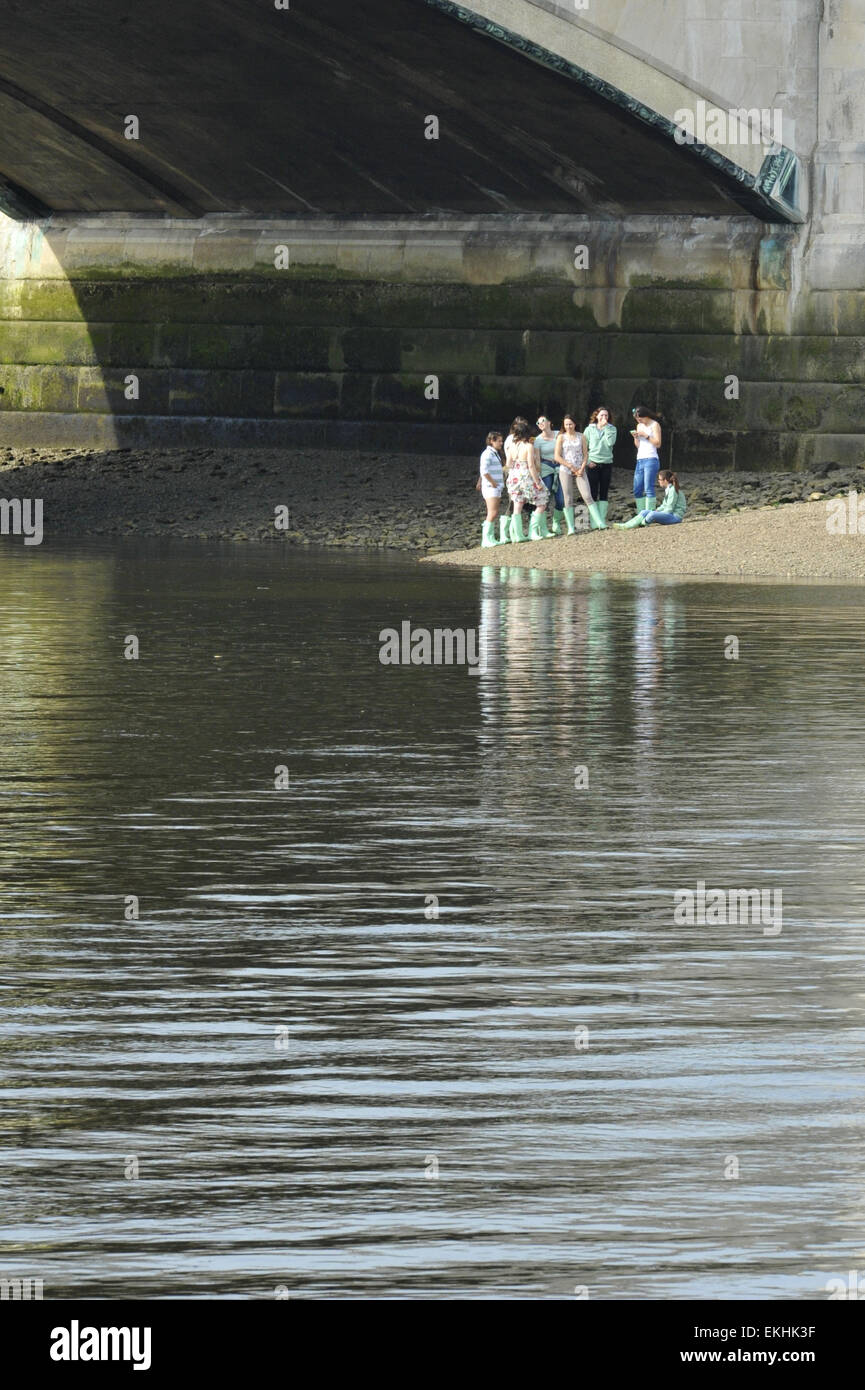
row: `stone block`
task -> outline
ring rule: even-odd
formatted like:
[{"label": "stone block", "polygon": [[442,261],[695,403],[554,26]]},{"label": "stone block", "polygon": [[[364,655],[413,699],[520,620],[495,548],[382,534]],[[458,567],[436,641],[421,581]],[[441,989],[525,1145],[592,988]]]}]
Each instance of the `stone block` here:
[{"label": "stone block", "polygon": [[401,364],[401,352],[400,333],[394,329],[366,327],[345,329],[339,336],[340,349],[345,368],[350,371],[375,372],[398,372]]},{"label": "stone block", "polygon": [[112,326],[103,324],[22,322],[2,321],[0,325],[0,362],[14,362],[24,364],[82,365],[95,364],[106,359],[110,346]]},{"label": "stone block", "polygon": [[244,417],[267,418],[274,416],[275,400],[275,372],[263,370],[242,370],[237,373],[239,380],[239,393],[237,407],[237,414]]},{"label": "stone block", "polygon": [[[115,369],[104,371],[100,369],[82,368],[78,374],[77,410],[87,412],[139,415],[160,414],[167,411],[169,402],[169,381],[167,372],[151,369],[140,369],[131,373]],[[131,374],[138,378],[138,398],[127,398],[128,378]]]},{"label": "stone block", "polygon": [[504,334],[492,330],[416,328],[400,330],[399,335],[399,358],[395,369],[410,373],[417,372],[423,374],[441,372],[492,372],[496,370],[497,354],[503,339],[518,345],[521,339],[519,334]]},{"label": "stone block", "polygon": [[343,372],[340,381],[340,415],[345,420],[368,420],[372,415],[372,395],[373,377],[370,373],[354,372]]},{"label": "stone block", "polygon": [[171,414],[233,416],[238,414],[240,399],[240,373],[229,371],[198,371],[173,369],[168,372],[169,391],[168,408]]},{"label": "stone block", "polygon": [[287,416],[324,418],[339,416],[339,378],[335,375],[316,373],[299,373],[277,372],[276,377],[274,413],[278,416]]}]

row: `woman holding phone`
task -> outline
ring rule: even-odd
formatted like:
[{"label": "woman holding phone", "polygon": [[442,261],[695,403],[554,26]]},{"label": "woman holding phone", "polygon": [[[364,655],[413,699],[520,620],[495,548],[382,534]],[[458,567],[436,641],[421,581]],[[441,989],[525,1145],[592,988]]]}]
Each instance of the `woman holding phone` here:
[{"label": "woman holding phone", "polygon": [[659,470],[659,451],[661,444],[661,428],[657,417],[645,407],[634,407],[633,414],[636,420],[636,427],[631,432],[637,452],[634,477],[633,491],[637,513],[654,510],[656,503],[655,488]]}]

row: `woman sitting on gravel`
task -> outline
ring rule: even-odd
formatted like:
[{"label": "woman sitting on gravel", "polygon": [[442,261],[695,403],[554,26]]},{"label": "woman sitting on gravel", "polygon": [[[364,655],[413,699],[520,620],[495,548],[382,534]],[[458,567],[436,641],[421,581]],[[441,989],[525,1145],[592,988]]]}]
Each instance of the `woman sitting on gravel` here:
[{"label": "woman sitting on gravel", "polygon": [[[510,468],[507,479],[507,489],[515,510],[510,525],[510,540],[519,542],[528,539],[542,539],[548,537],[546,510],[550,492],[541,480],[532,433],[526,420],[515,421],[509,458]],[[531,503],[535,509],[531,517],[529,538],[524,534],[522,512],[526,503]]]},{"label": "woman sitting on gravel", "polygon": [[672,470],[660,470],[658,480],[665,489],[664,497],[660,507],[655,510],[638,512],[636,516],[625,523],[615,523],[616,529],[630,529],[652,523],[673,524],[683,521],[686,510],[686,498],[680,487],[678,477]]}]

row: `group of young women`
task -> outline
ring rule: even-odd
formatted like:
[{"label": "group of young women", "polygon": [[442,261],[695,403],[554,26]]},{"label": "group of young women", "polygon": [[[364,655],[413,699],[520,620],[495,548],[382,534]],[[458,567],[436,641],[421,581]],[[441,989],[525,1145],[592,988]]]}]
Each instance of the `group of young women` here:
[{"label": "group of young women", "polygon": [[[482,532],[483,547],[575,533],[574,508],[574,485],[588,509],[591,529],[607,529],[608,496],[617,431],[608,409],[602,406],[593,411],[584,432],[578,429],[574,415],[565,414],[560,431],[556,432],[545,415],[538,418],[536,435],[524,417],[516,417],[506,440],[501,431],[490,431],[480,462],[479,488],[486,503],[487,513]],[[633,410],[636,424],[631,433],[637,451],[633,490],[638,512],[630,522],[614,524],[620,529],[627,529],[653,521],[667,523],[681,522],[687,505],[674,472],[659,469],[660,422],[643,406]],[[511,506],[510,514],[500,515],[501,497],[506,486]],[[666,491],[660,508],[656,506],[656,482],[660,479]],[[551,497],[553,501],[553,524],[548,528],[547,511]],[[530,512],[529,535],[524,532],[523,513]]]}]

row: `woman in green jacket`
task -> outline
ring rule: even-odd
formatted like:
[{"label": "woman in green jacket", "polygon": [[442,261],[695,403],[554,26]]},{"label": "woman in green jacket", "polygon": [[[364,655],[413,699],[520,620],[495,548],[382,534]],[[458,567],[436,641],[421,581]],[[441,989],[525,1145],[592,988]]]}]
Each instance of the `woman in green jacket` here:
[{"label": "woman in green jacket", "polygon": [[[589,423],[584,432],[588,450],[587,474],[593,501],[597,503],[601,522],[599,529],[605,529],[608,506],[608,495],[612,471],[613,449],[617,436],[617,428],[612,424],[609,410],[603,405],[592,412]],[[596,530],[593,518],[592,525]]]},{"label": "woman in green jacket", "polygon": [[652,523],[661,524],[678,524],[683,520],[686,512],[686,498],[681,489],[677,475],[671,470],[660,470],[657,481],[665,488],[664,497],[660,506],[656,510],[639,512],[628,523],[615,523],[616,529],[630,529]]}]

